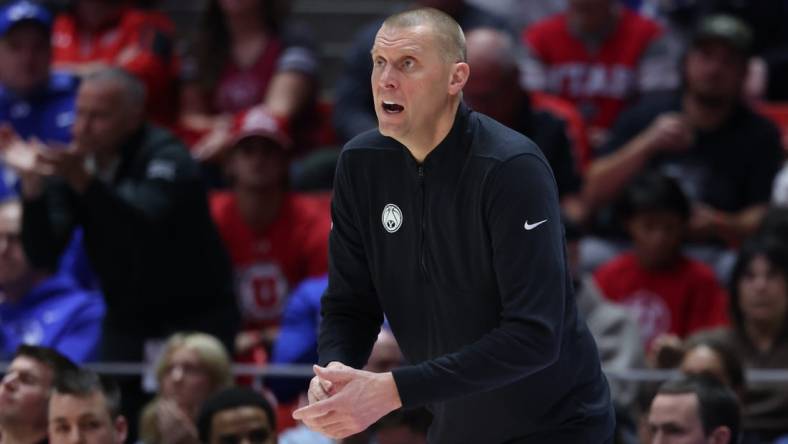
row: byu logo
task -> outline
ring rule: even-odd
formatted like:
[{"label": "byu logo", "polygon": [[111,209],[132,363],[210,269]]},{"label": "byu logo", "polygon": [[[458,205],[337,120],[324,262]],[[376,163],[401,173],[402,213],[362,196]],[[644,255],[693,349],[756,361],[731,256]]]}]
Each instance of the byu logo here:
[{"label": "byu logo", "polygon": [[382,223],[385,230],[390,233],[394,233],[399,229],[402,224],[402,213],[400,209],[397,205],[393,204],[387,204],[384,208],[382,214]]}]

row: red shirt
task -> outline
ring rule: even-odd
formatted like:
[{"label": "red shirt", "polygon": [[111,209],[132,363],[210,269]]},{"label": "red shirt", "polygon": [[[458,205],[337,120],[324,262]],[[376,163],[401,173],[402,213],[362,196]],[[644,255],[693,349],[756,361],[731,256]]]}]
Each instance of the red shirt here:
[{"label": "red shirt", "polygon": [[214,93],[213,104],[216,112],[223,113],[234,113],[259,104],[263,102],[269,86],[277,67],[277,62],[283,51],[283,46],[280,40],[276,38],[271,38],[255,63],[248,67],[242,68],[229,58],[223,70]]},{"label": "red shirt", "polygon": [[545,70],[543,90],[560,96],[573,102],[584,116],[588,124],[593,128],[609,129],[620,112],[637,91],[638,69],[641,60],[650,44],[662,33],[658,24],[623,7],[622,13],[615,28],[596,51],[589,51],[585,43],[570,31],[566,15],[560,14],[527,28],[523,33],[523,39]]},{"label": "red shirt", "polygon": [[325,274],[328,268],[328,237],[330,229],[329,199],[323,197],[290,194],[285,197],[278,217],[265,231],[259,232],[248,226],[241,216],[235,196],[231,191],[213,193],[210,200],[212,215],[232,260],[236,277],[237,293],[245,329],[267,327],[277,325],[291,289],[305,278]]},{"label": "red shirt", "polygon": [[728,324],[727,307],[728,296],[718,283],[713,271],[706,265],[698,261],[684,257],[680,258],[675,265],[666,270],[654,271],[643,268],[633,253],[626,253],[601,266],[594,274],[597,283],[606,297],[613,301],[625,305],[638,322],[646,350],[650,347],[651,341],[661,334],[671,333],[683,338],[698,330]]},{"label": "red shirt", "polygon": [[177,69],[176,59],[173,53],[173,43],[174,27],[170,20],[162,13],[126,8],[117,23],[95,33],[88,33],[79,27],[76,17],[71,14],[61,14],[55,20],[52,33],[53,61],[56,66],[96,63],[97,62],[124,68],[144,81],[147,89],[149,115],[159,123],[168,124],[174,119],[176,99],[173,93]]}]

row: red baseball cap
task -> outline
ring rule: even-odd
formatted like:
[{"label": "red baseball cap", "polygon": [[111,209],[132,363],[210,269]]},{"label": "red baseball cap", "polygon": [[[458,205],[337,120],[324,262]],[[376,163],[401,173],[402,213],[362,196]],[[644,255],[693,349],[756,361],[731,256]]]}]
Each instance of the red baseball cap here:
[{"label": "red baseball cap", "polygon": [[262,106],[256,106],[236,114],[232,127],[233,137],[230,146],[234,147],[243,140],[249,137],[263,137],[275,143],[280,147],[287,150],[291,148],[292,142],[290,138],[286,133],[281,122]]}]

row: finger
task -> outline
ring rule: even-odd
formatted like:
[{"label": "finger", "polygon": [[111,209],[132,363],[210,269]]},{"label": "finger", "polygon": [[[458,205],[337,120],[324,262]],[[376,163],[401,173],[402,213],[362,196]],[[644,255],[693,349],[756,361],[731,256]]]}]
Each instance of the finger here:
[{"label": "finger", "polygon": [[334,398],[329,398],[302,408],[295,410],[292,415],[294,419],[298,420],[313,419],[328,413],[334,409]]},{"label": "finger", "polygon": [[307,394],[308,398],[309,404],[312,404],[328,399],[329,395],[317,383],[317,387],[310,387],[310,388]]},{"label": "finger", "polygon": [[349,367],[339,364],[342,366],[322,367],[316,365],[312,366],[317,376],[321,379],[332,383],[333,384],[339,383],[340,384],[348,382],[355,378],[355,370]]},{"label": "finger", "polygon": [[321,388],[326,395],[330,395],[334,386],[332,382],[328,380],[322,379],[318,379],[318,382]]}]

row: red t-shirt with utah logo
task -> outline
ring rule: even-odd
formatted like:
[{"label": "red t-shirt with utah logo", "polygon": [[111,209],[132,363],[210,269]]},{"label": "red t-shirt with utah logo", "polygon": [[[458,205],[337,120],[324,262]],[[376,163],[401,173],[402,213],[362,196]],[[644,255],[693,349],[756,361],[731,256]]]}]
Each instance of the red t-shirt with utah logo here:
[{"label": "red t-shirt with utah logo", "polygon": [[236,278],[236,291],[242,315],[244,329],[260,329],[278,325],[289,293],[299,282],[308,277],[322,275],[328,271],[328,237],[330,229],[329,198],[322,196],[288,194],[283,201],[278,218],[265,231],[255,231],[243,221],[234,194],[230,192],[217,192],[211,196],[211,212],[232,260]]}]

